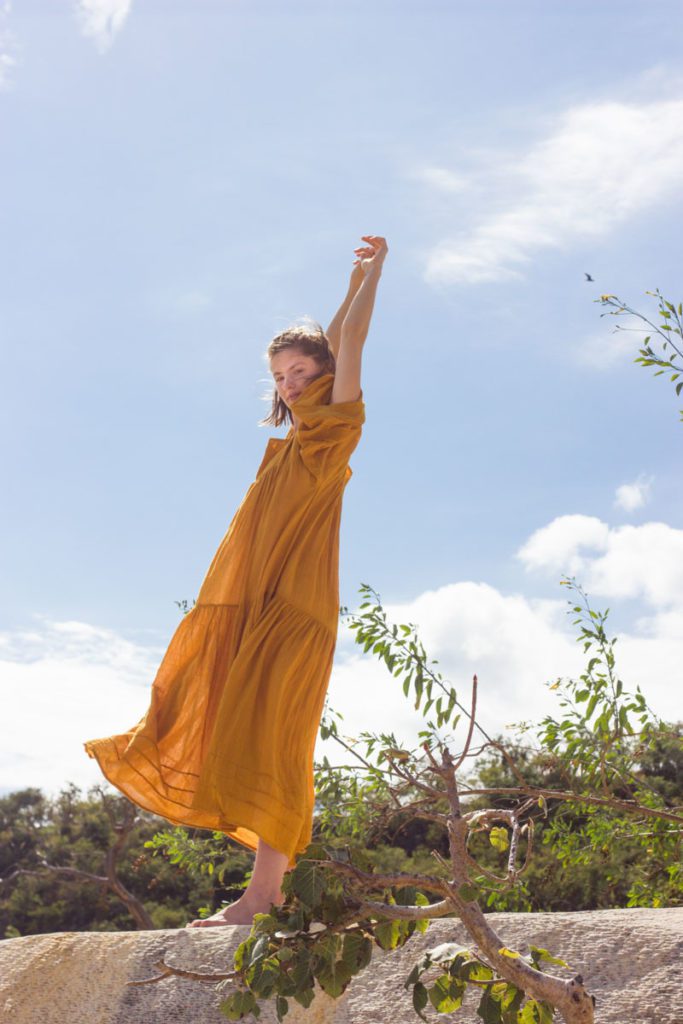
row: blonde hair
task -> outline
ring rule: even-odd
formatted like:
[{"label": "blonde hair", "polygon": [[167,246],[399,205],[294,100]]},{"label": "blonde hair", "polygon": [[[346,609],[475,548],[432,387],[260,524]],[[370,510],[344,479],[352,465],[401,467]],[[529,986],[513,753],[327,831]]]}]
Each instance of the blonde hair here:
[{"label": "blonde hair", "polygon": [[[278,353],[292,349],[304,355],[313,357],[318,365],[319,371],[312,379],[316,379],[326,373],[336,373],[336,361],[327,337],[320,323],[307,316],[301,318],[302,324],[293,324],[273,337],[268,346],[265,357],[268,362]],[[271,408],[269,414],[259,421],[259,425],[271,425],[278,426],[284,422],[293,423],[293,417],[291,411],[274,386],[272,394],[264,396],[264,401],[271,401]]]}]

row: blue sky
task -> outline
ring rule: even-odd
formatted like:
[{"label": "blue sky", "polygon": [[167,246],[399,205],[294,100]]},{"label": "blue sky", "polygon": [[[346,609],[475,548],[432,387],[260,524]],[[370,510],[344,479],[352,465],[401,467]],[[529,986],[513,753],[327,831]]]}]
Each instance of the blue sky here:
[{"label": "blue sky", "polygon": [[[361,235],[383,234],[390,245],[362,365],[366,423],[344,499],[340,572],[341,603],[356,607],[361,581],[377,589],[392,620],[417,623],[429,655],[465,694],[473,671],[479,673],[482,719],[495,729],[554,707],[545,683],[583,668],[560,577],[573,572],[610,619],[625,684],[642,686],[661,715],[680,715],[680,666],[683,653],[683,482],[678,404],[672,386],[634,364],[639,334],[616,334],[595,299],[608,292],[652,313],[647,288],[681,300],[683,88],[678,45],[683,19],[679,3],[380,3],[160,2],[0,2],[0,348],[0,441],[5,492],[0,512],[0,684],[7,713],[0,728],[0,792],[35,784],[53,792],[70,780],[85,786],[101,779],[81,742],[127,729],[145,712],[153,676],[181,615],[176,601],[191,601],[272,436],[285,433],[258,426],[270,388],[264,353],[271,336],[305,313],[328,325],[344,293]],[[397,683],[341,629],[329,694],[349,734],[390,728],[407,744],[421,726]]]}]

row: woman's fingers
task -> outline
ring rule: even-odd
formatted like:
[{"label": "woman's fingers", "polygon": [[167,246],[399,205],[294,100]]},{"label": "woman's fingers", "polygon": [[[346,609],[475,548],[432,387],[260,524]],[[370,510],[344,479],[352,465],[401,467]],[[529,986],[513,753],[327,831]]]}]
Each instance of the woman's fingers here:
[{"label": "woman's fingers", "polygon": [[366,235],[368,236],[361,236],[362,240],[370,243],[369,245],[356,247],[353,251],[361,261],[371,260],[380,255],[384,256],[388,250],[386,239],[382,236]]}]

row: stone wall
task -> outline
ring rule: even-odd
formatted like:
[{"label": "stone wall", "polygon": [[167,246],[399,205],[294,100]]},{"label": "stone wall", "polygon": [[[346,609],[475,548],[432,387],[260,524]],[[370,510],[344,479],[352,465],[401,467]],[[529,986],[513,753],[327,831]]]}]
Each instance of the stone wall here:
[{"label": "stone wall", "polygon": [[[0,1022],[10,1024],[214,1024],[227,1020],[219,1011],[215,985],[174,978],[138,988],[126,982],[155,976],[154,961],[163,958],[175,966],[202,972],[231,970],[234,949],[249,933],[249,926],[230,926],[205,929],[91,933],[55,933],[0,941]],[[683,909],[637,909],[553,914],[495,914],[489,917],[507,946],[526,952],[530,943],[548,948],[582,974],[588,991],[597,997],[596,1022],[609,1024],[683,1024]],[[403,981],[423,951],[447,940],[470,945],[457,919],[434,920],[424,935],[417,932],[401,950],[386,952],[375,946],[372,965],[352,982],[344,995],[336,1001],[319,992],[308,1011],[289,999],[288,1024],[420,1024]],[[471,1003],[456,1014],[439,1015],[429,1006],[425,1014],[430,1021],[481,1024]],[[264,1024],[277,1021],[272,1004],[264,1002],[259,1020]]]}]

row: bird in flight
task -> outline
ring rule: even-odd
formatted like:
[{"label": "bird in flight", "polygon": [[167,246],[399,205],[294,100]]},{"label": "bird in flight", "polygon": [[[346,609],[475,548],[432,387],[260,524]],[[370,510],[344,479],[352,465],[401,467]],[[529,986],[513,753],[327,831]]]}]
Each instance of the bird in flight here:
[{"label": "bird in flight", "polygon": [[586,281],[591,282],[595,281],[594,280],[594,278],[589,274],[585,272]]}]

